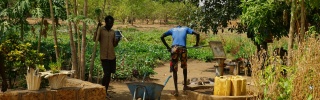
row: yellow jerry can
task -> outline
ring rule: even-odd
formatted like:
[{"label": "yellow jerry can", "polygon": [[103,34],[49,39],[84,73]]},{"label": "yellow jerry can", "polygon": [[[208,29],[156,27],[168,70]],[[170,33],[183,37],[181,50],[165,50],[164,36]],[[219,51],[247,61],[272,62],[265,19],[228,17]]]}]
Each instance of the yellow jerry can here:
[{"label": "yellow jerry can", "polygon": [[215,77],[214,90],[214,95],[221,96],[230,96],[231,90],[231,82],[230,78],[229,78],[225,76],[221,76],[219,77]]},{"label": "yellow jerry can", "polygon": [[246,78],[245,78],[241,76],[235,76],[231,77],[231,96],[241,96],[246,95]]}]

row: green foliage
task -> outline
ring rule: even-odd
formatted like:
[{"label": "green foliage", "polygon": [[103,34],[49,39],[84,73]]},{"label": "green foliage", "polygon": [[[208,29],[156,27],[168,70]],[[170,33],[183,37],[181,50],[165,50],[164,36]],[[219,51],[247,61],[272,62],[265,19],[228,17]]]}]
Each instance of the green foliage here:
[{"label": "green foliage", "polygon": [[24,66],[35,68],[37,63],[38,65],[42,60],[44,56],[44,54],[42,53],[37,53],[36,50],[33,50],[31,44],[27,42],[28,43],[22,43],[22,41],[17,41],[17,35],[13,34],[10,34],[7,38],[0,46],[0,51],[1,53],[6,55],[6,60],[9,68],[9,66],[12,66],[14,68],[18,68]]},{"label": "green foliage", "polygon": [[[154,20],[159,19],[163,20],[164,19],[168,20],[169,19],[179,20],[184,22],[188,22],[190,20],[189,15],[193,13],[196,7],[189,2],[188,1],[184,2],[170,1],[171,2],[166,1],[144,0],[108,0],[106,3],[105,7],[105,11],[102,15],[112,15],[114,16],[116,20],[120,20],[123,24],[127,21],[133,22],[137,19],[144,20],[150,19],[153,23]],[[105,0],[98,0],[92,1],[88,0],[88,5],[90,5],[88,9],[88,17],[91,18],[96,18],[99,14],[96,13],[97,9],[98,9],[103,12],[104,1]],[[83,12],[83,1],[78,1],[78,10]],[[73,4],[73,1],[71,1],[71,4]]]},{"label": "green foliage", "polygon": [[192,3],[188,2],[186,3],[182,3],[174,2],[176,3],[172,3],[172,5],[168,5],[168,6],[172,6],[173,7],[170,13],[173,19],[180,22],[181,24],[186,25],[191,22],[191,17],[197,9],[196,6],[195,7]]},{"label": "green foliage", "polygon": [[5,61],[6,73],[8,74],[8,78],[11,83],[12,88],[14,87],[14,83],[17,78],[18,80],[23,77],[24,73],[25,74],[28,67],[32,68],[36,68],[36,66],[42,62],[45,55],[43,53],[39,53],[34,50],[29,42],[21,41],[19,38],[17,34],[13,33],[7,35],[4,40],[0,45],[0,53],[7,56],[5,56]]},{"label": "green foliage", "polygon": [[53,62],[49,63],[49,67],[51,71],[51,73],[59,73],[61,69],[62,65],[62,60],[60,57],[59,60],[58,58],[56,62]]},{"label": "green foliage", "polygon": [[[31,14],[34,16],[32,17],[39,18],[43,17],[46,18],[51,18],[50,15],[50,7],[49,0],[34,0],[33,3],[33,4],[35,8],[32,8],[31,10]],[[67,18],[65,5],[65,1],[63,0],[52,0],[53,4],[54,17],[57,18],[64,20],[68,19]]]},{"label": "green foliage", "polygon": [[44,65],[37,64],[36,66],[36,70],[37,69],[41,72],[46,71],[45,67],[44,66]]},{"label": "green foliage", "polygon": [[169,59],[169,54],[166,50],[164,46],[160,43],[160,33],[151,33],[133,32],[127,31],[129,32],[124,31],[123,34],[127,37],[128,37],[129,42],[121,41],[117,48],[116,47],[117,61],[117,70],[115,74],[115,78],[128,78],[132,76],[132,72],[133,70],[137,70],[139,74],[140,75],[136,76],[141,78],[144,74],[145,73],[152,75],[157,73],[153,71],[153,70],[160,61],[170,60]]},{"label": "green foliage", "polygon": [[259,70],[259,75],[260,81],[259,79],[259,84],[263,86],[262,88],[263,88],[264,99],[269,100],[277,99],[278,100],[290,100],[292,96],[291,97],[291,93],[293,90],[294,89],[293,84],[294,77],[284,77],[284,69],[289,76],[289,73],[294,73],[294,69],[295,68],[282,65],[282,62],[279,56],[273,56],[269,58],[268,59],[266,63],[270,64],[262,71],[263,70]]},{"label": "green foliage", "polygon": [[316,8],[314,9],[320,8],[320,2],[316,0],[309,0],[311,1],[307,2],[311,7],[312,8]]},{"label": "green foliage", "polygon": [[249,1],[242,1],[241,8],[243,9],[242,14],[240,18],[242,23],[245,27],[247,27],[248,28],[243,31],[247,32],[248,37],[259,44],[266,41],[267,39],[276,38],[280,38],[284,36],[287,36],[289,29],[289,15],[288,11],[290,11],[290,6],[286,5],[285,1],[277,1],[261,0],[257,1],[251,0]]},{"label": "green foliage", "polygon": [[[4,35],[11,34],[5,32],[9,32],[15,28],[19,28],[20,30],[20,37],[23,37],[23,32],[28,30],[28,27],[24,27],[24,25],[28,25],[27,21],[26,20],[28,14],[30,14],[31,5],[30,7],[31,2],[28,0],[19,0],[15,1],[9,1],[5,2],[3,6],[7,6],[6,7],[5,9],[0,9],[0,22],[5,22],[0,26],[1,28],[0,32],[4,32]],[[9,3],[14,3],[11,5],[9,5]],[[4,29],[9,29],[9,31],[8,31]]]},{"label": "green foliage", "polygon": [[79,21],[83,22],[87,24],[94,24],[97,22],[95,20],[84,16],[85,15],[77,15],[79,16],[70,15],[67,20],[67,21],[72,22],[79,22]]},{"label": "green foliage", "polygon": [[231,59],[242,58],[248,58],[252,56],[255,53],[256,49],[254,44],[250,39],[246,38],[245,34],[237,34],[228,33],[224,34],[210,35],[209,34],[210,38],[206,39],[208,44],[209,41],[221,41],[223,45],[227,58]]},{"label": "green foliage", "polygon": [[35,7],[35,8],[31,10],[31,14],[32,14],[34,18],[42,18],[40,17],[50,18],[50,9],[49,0],[36,0],[34,5]]},{"label": "green foliage", "polygon": [[[193,16],[191,17],[192,19],[191,27],[195,28],[200,31],[203,32],[208,32],[211,30],[212,32],[216,34],[218,32],[218,28],[224,28],[228,26],[228,22],[231,20],[238,18],[238,17],[241,13],[241,8],[239,8],[240,3],[241,4],[240,0],[223,0],[211,1],[203,0],[205,1],[203,6],[199,7]],[[194,2],[197,3],[199,2]]]},{"label": "green foliage", "polygon": [[212,61],[214,57],[213,56],[212,52],[210,48],[196,48],[194,49],[189,49],[188,52],[188,58],[193,59],[197,59],[203,61],[208,62]]}]

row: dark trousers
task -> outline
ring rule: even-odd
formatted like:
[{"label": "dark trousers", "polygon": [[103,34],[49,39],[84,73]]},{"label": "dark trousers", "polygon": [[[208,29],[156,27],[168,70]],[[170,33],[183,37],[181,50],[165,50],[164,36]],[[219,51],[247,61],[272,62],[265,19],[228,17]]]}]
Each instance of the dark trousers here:
[{"label": "dark trousers", "polygon": [[115,73],[116,67],[116,59],[111,60],[105,59],[101,59],[101,62],[104,74],[102,81],[102,85],[105,86],[106,90],[106,94],[107,92],[111,78],[111,73]]}]

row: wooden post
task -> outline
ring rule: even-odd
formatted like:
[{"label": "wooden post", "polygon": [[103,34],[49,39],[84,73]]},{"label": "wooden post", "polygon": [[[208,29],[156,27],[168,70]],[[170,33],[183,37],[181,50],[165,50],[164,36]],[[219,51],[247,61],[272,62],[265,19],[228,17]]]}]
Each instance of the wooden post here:
[{"label": "wooden post", "polygon": [[217,60],[217,61],[219,65],[217,69],[216,68],[217,71],[215,72],[219,72],[215,74],[218,76],[223,76],[224,74],[224,63],[225,59],[224,58],[220,58],[218,59]]},{"label": "wooden post", "polygon": [[224,62],[226,59],[226,55],[225,55],[223,46],[221,41],[210,41],[209,44],[212,50],[214,57],[215,60],[217,61],[218,65],[216,68],[216,76],[223,76],[224,72],[223,73],[224,69],[224,65],[225,66]]}]

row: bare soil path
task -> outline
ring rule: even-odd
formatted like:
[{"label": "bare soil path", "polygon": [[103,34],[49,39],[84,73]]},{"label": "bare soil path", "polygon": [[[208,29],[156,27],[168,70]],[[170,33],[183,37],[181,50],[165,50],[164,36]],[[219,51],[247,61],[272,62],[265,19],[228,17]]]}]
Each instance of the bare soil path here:
[{"label": "bare soil path", "polygon": [[[189,60],[188,63],[188,79],[195,77],[199,78],[202,77],[214,78],[215,76],[215,71],[213,65],[215,64],[212,62],[204,62],[196,60]],[[124,83],[126,82],[118,82],[114,81],[110,83],[110,86],[109,90],[113,98],[110,99],[112,100],[127,100],[132,99],[132,97],[126,84]],[[173,74],[169,72],[169,62],[168,62],[161,65],[154,69],[157,74],[153,76],[149,77],[152,79],[146,81],[151,82],[152,82],[160,84],[163,84],[168,76]],[[170,95],[170,92],[174,91],[173,77],[168,82],[166,86],[164,88],[162,92],[162,96],[164,94]],[[180,67],[178,70],[178,87],[179,91],[182,91],[183,87],[182,83],[183,81],[183,75],[182,70]],[[182,94],[182,92],[179,93]],[[250,78],[249,76],[248,79]]]},{"label": "bare soil path", "polygon": [[[190,79],[196,77],[198,78],[203,77],[214,78],[215,76],[215,71],[213,65],[215,64],[212,62],[206,62],[195,60],[188,60],[188,79]],[[110,84],[109,90],[112,97],[111,100],[128,100],[132,99],[132,96],[126,84],[126,82],[130,82],[128,81],[112,81]],[[114,25],[113,29],[124,28],[135,28],[141,31],[145,31],[157,29],[158,30],[164,30],[164,32],[169,29],[176,26],[177,25],[166,25],[154,24],[136,23],[135,25],[125,24],[118,24]],[[154,69],[157,74],[150,77],[149,81],[147,78],[146,82],[152,82],[160,84],[164,83],[168,76],[172,75],[173,74],[169,72],[169,62],[167,62],[163,64]],[[170,95],[170,92],[174,91],[173,77],[168,82],[166,86],[164,88],[162,92],[162,95],[167,94],[165,95]],[[181,92],[179,93],[182,94],[183,84],[182,86],[183,76],[182,70],[180,67],[178,70],[178,88]],[[28,21],[31,24],[35,24],[41,21],[39,19],[35,19],[29,18]],[[92,25],[89,27],[92,31],[93,30],[95,29],[96,25]],[[250,77],[247,77],[247,81],[250,81]],[[61,24],[65,24],[65,22],[61,21],[60,20]],[[47,19],[49,23],[51,23],[50,19]]]}]

